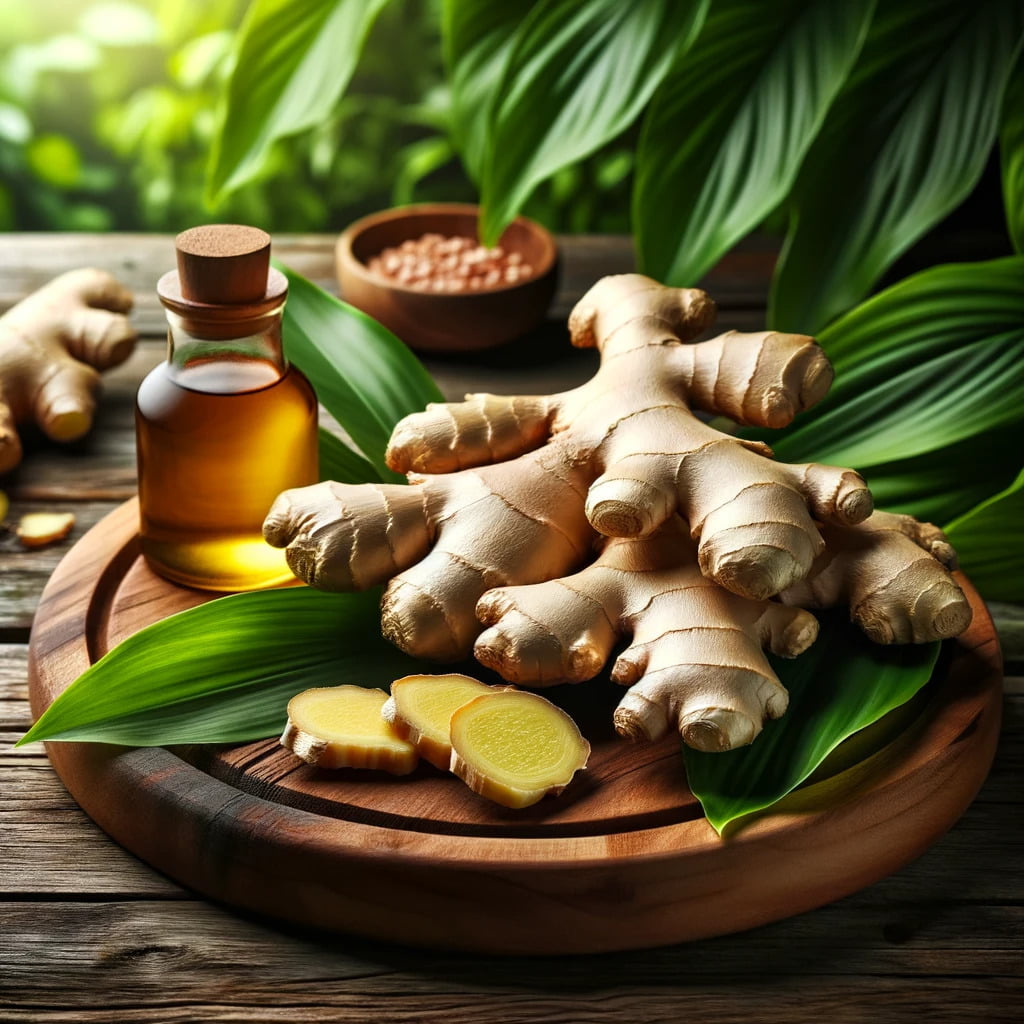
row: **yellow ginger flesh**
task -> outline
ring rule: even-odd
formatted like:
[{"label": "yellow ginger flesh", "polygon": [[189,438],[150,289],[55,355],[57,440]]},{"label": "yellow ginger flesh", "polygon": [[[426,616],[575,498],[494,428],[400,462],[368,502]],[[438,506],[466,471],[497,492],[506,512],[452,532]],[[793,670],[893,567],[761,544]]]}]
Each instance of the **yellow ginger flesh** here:
[{"label": "yellow ginger flesh", "polygon": [[382,690],[350,685],[309,689],[293,697],[287,706],[288,722],[279,742],[303,760],[322,768],[350,767],[382,770],[391,774],[404,775],[415,769],[418,759],[414,746],[399,736],[380,713],[389,696]]},{"label": "yellow ginger flesh", "polygon": [[413,744],[420,756],[439,769],[449,770],[451,758],[450,725],[452,716],[456,710],[476,697],[492,692],[492,688],[481,682],[461,674],[411,675],[395,681],[391,688],[391,696],[382,709],[382,717],[393,726],[396,733]]},{"label": "yellow ginger flesh", "polygon": [[30,513],[21,517],[16,530],[18,539],[24,547],[33,548],[42,547],[67,537],[75,523],[75,516],[71,513]]},{"label": "yellow ginger flesh", "polygon": [[518,809],[532,805],[548,795],[560,795],[579,769],[584,768],[590,753],[590,746],[569,716],[550,702],[533,693],[508,689],[494,691],[475,698],[458,709],[451,717],[452,772],[458,776],[475,792],[504,806]]}]

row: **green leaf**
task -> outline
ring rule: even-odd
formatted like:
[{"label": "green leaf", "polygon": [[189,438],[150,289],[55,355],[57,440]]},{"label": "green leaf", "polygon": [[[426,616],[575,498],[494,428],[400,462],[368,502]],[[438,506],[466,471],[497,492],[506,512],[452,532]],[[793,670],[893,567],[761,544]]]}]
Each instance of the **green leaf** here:
[{"label": "green leaf", "polygon": [[428,176],[443,167],[452,160],[455,154],[451,141],[442,135],[418,140],[403,148],[396,158],[397,168],[392,189],[391,200],[393,205],[407,205],[415,202],[417,186]]},{"label": "green leaf", "polygon": [[1009,487],[985,501],[946,527],[946,533],[957,551],[961,566],[984,597],[989,600],[1024,602],[1024,491],[1024,469]]},{"label": "green leaf", "polygon": [[1015,250],[1019,253],[1024,253],[1024,59],[1019,57],[1005,95],[1000,133],[1000,144],[1003,190],[1008,228]]},{"label": "green leaf", "polygon": [[752,745],[723,753],[710,754],[684,749],[689,786],[700,801],[710,823],[720,834],[733,820],[771,806],[807,779],[840,743],[912,698],[929,680],[941,645],[881,646],[873,643],[838,613],[822,614],[820,635],[809,651],[791,662],[771,657],[772,664],[790,695],[789,710],[779,719],[769,722]]},{"label": "green leaf", "polygon": [[378,482],[382,480],[382,475],[371,463],[333,434],[321,426],[319,430],[319,465],[320,479],[348,483]]},{"label": "green leaf", "polygon": [[646,117],[639,145],[632,215],[642,271],[675,286],[692,285],[739,239],[758,225],[788,194],[803,158],[861,49],[875,0],[791,0],[773,5],[771,17],[765,17],[762,0],[722,0],[714,4],[698,39],[658,89]]},{"label": "green leaf", "polygon": [[404,415],[422,410],[428,402],[443,400],[440,391],[411,351],[383,326],[353,307],[343,303],[297,273],[282,266],[289,282],[289,297],[285,309],[283,331],[286,354],[310,380],[319,399],[373,466],[378,480],[405,481],[386,467],[384,455],[393,427]]},{"label": "green leaf", "polygon": [[234,63],[220,111],[218,129],[213,142],[207,176],[207,196],[214,203],[259,174],[274,142],[315,126],[325,119],[339,100],[354,71],[370,28],[388,0],[253,0],[239,30]]},{"label": "green leaf", "polygon": [[19,743],[41,740],[82,740],[144,746],[183,743],[237,743],[276,735],[284,726],[288,698],[308,687],[347,683],[387,689],[392,679],[418,670],[419,664],[387,643],[379,631],[379,590],[357,594],[329,594],[303,587],[231,595],[173,615],[130,636],[91,667],[59,696]]},{"label": "green leaf", "polygon": [[814,333],[865,297],[895,259],[963,200],[980,178],[996,135],[1002,95],[1024,30],[1024,6],[1017,0],[914,0],[906,3],[880,5],[864,48],[849,82],[835,102],[817,139],[807,155],[791,197],[792,223],[776,272],[769,307],[769,323],[781,329]]},{"label": "green leaf", "polygon": [[530,9],[530,3],[516,2],[496,3],[492,0],[444,0],[442,12],[442,37],[444,57],[451,93],[451,136],[471,180],[480,184],[487,140],[487,123],[518,28]]},{"label": "green leaf", "polygon": [[535,187],[560,169],[592,153],[626,129],[635,120],[667,72],[675,55],[686,49],[703,20],[708,0],[587,0],[539,0],[518,30],[497,90],[498,96],[488,120],[481,188],[482,196],[481,236],[488,245],[496,241]]},{"label": "green leaf", "polygon": [[762,434],[782,461],[817,461],[852,467],[864,473],[879,505],[942,522],[965,512],[996,487],[1005,486],[1020,467],[1019,441],[1024,405],[1024,257],[1016,256],[988,262],[939,266],[910,277],[858,307],[823,332],[819,339],[835,368],[837,378],[828,396],[785,431]]}]

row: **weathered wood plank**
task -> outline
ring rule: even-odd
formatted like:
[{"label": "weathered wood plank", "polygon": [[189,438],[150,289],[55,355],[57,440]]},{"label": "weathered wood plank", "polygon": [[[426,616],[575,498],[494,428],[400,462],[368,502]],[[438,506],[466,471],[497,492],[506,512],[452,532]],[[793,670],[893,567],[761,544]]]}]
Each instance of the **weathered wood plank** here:
[{"label": "weathered wood plank", "polygon": [[[109,270],[137,294],[136,321],[147,333],[162,333],[164,320],[154,289],[159,276],[174,266],[173,242],[169,235],[128,234],[90,235],[51,233],[12,233],[5,236],[0,251],[0,312],[60,273],[88,264]],[[733,249],[701,282],[723,307],[764,307],[779,241],[763,236],[752,236]],[[567,313],[570,305],[599,277],[633,263],[631,240],[623,236],[575,236],[559,239],[562,255],[561,285],[553,308],[560,314]],[[279,260],[329,290],[336,290],[334,255],[335,236],[282,234],[274,237],[273,254]]]},{"label": "weathered wood plank", "polygon": [[[962,903],[928,911],[851,899],[833,907],[737,936],[639,953],[546,960],[500,960],[464,955],[430,954],[358,940],[281,931],[229,915],[212,905],[192,902],[6,904],[1,912],[6,923],[0,946],[6,970],[0,983],[0,997],[12,1020],[56,1021],[101,1020],[156,1021],[214,1020],[453,1021],[679,1022],[685,1006],[700,1007],[701,1020],[811,1021],[915,1020],[996,1022],[1010,1019],[1013,996],[1021,993],[1013,945],[991,936],[1019,933],[1024,912],[1020,907],[980,908]],[[59,920],[62,938],[57,954],[47,927]],[[964,1016],[948,1015],[951,1004]]]},{"label": "weathered wood plank", "polygon": [[19,640],[26,640],[43,587],[64,555],[81,536],[116,506],[117,502],[75,502],[23,500],[14,498],[8,518],[13,522],[23,514],[36,511],[59,512],[72,512],[77,518],[71,534],[61,541],[40,549],[24,549],[12,534],[0,535],[0,634]]}]

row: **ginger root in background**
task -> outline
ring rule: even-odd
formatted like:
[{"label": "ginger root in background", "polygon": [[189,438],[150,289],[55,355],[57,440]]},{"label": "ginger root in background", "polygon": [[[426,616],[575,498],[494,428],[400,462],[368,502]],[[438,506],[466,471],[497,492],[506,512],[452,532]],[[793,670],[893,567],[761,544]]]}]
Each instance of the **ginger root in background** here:
[{"label": "ginger root in background", "polygon": [[125,362],[135,346],[136,334],[126,316],[132,305],[132,294],[107,273],[97,269],[79,269],[62,275],[21,301],[0,318],[0,474],[11,471],[21,462],[22,448],[17,426],[33,420],[53,441],[74,441],[87,433],[92,424],[101,371]]},{"label": "ginger root in background", "polygon": [[970,622],[969,604],[945,567],[953,553],[938,530],[905,517],[873,512],[870,491],[856,472],[834,466],[778,464],[765,445],[724,434],[692,415],[693,407],[749,425],[778,428],[827,394],[832,368],[814,339],[802,335],[734,332],[689,345],[713,320],[714,305],[702,290],[667,288],[638,274],[603,278],[579,301],[568,321],[574,345],[599,348],[602,366],[589,382],[562,395],[525,397],[469,396],[464,403],[435,405],[398,423],[392,436],[387,463],[415,486],[323,483],[280,495],[263,526],[268,542],[286,548],[292,571],[316,587],[339,590],[363,589],[390,580],[382,602],[382,631],[413,656],[455,661],[470,652],[517,684],[542,685],[593,677],[623,635],[633,638],[612,674],[630,688],[615,715],[624,736],[656,738],[672,727],[698,749],[723,750],[752,741],[766,719],[784,713],[787,697],[760,648],[795,657],[813,641],[817,625],[809,614],[782,605],[825,607],[848,602],[853,620],[879,642],[922,642],[958,634]]}]

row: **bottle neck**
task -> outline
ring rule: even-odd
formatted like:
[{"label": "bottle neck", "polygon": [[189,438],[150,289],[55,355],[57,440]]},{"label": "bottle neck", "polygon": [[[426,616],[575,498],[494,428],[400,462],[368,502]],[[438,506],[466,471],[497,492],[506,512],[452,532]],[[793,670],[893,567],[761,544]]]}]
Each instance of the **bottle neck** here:
[{"label": "bottle neck", "polygon": [[231,323],[202,321],[193,316],[186,318],[167,308],[166,313],[169,325],[166,370],[173,381],[191,390],[214,394],[234,394],[258,390],[276,383],[289,369],[283,350],[281,334],[283,303],[255,319]]}]

